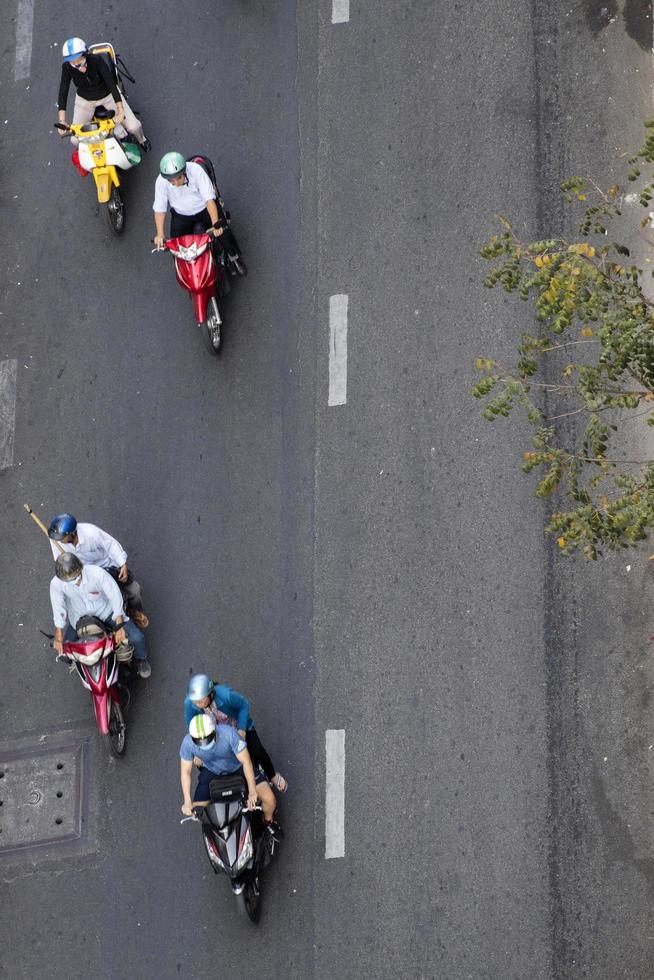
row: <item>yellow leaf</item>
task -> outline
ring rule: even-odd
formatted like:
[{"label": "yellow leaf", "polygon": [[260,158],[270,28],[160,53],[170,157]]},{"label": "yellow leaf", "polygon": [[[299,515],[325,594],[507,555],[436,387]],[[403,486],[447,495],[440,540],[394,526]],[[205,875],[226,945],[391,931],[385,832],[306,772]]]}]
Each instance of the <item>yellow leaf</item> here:
[{"label": "yellow leaf", "polygon": [[578,200],[582,202],[586,200],[586,195],[584,194],[578,194]]},{"label": "yellow leaf", "polygon": [[594,335],[593,330],[591,327],[588,326],[583,328],[580,332],[582,337],[590,337]]},{"label": "yellow leaf", "polygon": [[590,246],[587,250],[586,255],[590,258],[594,257],[596,255],[596,251],[594,247]]},{"label": "yellow leaf", "polygon": [[568,364],[563,370],[562,373],[565,378],[569,378],[574,370],[574,366],[572,364]]},{"label": "yellow leaf", "polygon": [[563,549],[566,545],[566,541],[564,537],[560,537],[558,538],[557,539],[557,543],[559,547],[559,548]]},{"label": "yellow leaf", "polygon": [[532,453],[528,451],[527,451],[523,453],[523,458],[526,462],[532,458]]},{"label": "yellow leaf", "polygon": [[541,268],[543,265],[543,260],[541,256],[536,256],[534,260],[534,262],[537,268]]}]

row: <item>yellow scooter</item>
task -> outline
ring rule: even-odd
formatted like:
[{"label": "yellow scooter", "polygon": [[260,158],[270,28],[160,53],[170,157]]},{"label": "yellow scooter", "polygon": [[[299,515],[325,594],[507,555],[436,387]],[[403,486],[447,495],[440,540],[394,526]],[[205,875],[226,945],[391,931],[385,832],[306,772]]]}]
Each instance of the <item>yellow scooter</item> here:
[{"label": "yellow scooter", "polygon": [[110,227],[115,234],[120,235],[124,229],[125,213],[124,204],[119,191],[120,182],[119,171],[131,169],[141,163],[141,149],[136,143],[118,138],[115,133],[117,127],[113,119],[114,111],[98,106],[92,122],[82,125],[55,123],[55,128],[78,140],[79,167],[92,174],[95,182],[98,202],[105,206],[105,213]]}]

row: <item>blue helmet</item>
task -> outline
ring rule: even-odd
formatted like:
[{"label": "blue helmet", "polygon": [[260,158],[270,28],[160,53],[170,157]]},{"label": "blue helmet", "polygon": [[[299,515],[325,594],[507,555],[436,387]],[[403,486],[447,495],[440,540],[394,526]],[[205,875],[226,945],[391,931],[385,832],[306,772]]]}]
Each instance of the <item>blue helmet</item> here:
[{"label": "blue helmet", "polygon": [[62,57],[64,62],[68,62],[76,60],[86,53],[87,49],[86,43],[80,38],[74,37],[66,40],[62,46]]},{"label": "blue helmet", "polygon": [[204,674],[195,674],[190,678],[187,691],[187,697],[192,701],[198,701],[202,700],[212,693],[214,688],[213,682],[209,676]]},{"label": "blue helmet", "polygon": [[48,532],[49,538],[56,541],[61,541],[63,537],[76,531],[77,522],[74,516],[68,513],[57,514],[52,520]]}]

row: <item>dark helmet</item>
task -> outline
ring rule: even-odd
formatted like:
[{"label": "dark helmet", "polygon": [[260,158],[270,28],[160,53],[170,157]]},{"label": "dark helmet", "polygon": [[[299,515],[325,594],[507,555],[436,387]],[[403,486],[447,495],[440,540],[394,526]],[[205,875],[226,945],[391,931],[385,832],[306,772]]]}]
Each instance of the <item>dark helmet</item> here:
[{"label": "dark helmet", "polygon": [[83,564],[79,558],[73,553],[65,552],[57,557],[55,564],[55,573],[58,578],[64,581],[71,581],[77,578],[81,573],[83,568]]},{"label": "dark helmet", "polygon": [[56,515],[52,520],[48,532],[49,538],[56,541],[61,541],[63,537],[76,531],[77,523],[76,519],[72,514],[66,513]]}]

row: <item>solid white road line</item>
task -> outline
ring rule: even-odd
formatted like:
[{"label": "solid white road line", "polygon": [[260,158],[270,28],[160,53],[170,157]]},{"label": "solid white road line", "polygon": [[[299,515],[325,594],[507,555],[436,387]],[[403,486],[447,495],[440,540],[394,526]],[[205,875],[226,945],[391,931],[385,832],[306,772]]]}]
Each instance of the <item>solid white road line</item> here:
[{"label": "solid white road line", "polygon": [[349,0],[332,0],[332,24],[345,23],[349,21]]},{"label": "solid white road line", "polygon": [[13,462],[17,373],[17,360],[12,360],[0,361],[0,470],[12,466]]},{"label": "solid white road line", "polygon": [[345,730],[326,730],[325,746],[326,752],[326,788],[325,811],[325,855],[326,859],[343,857],[345,853],[344,826],[344,814],[345,808],[344,793],[345,761]]},{"label": "solid white road line", "polygon": [[16,82],[30,77],[31,68],[33,23],[34,11],[34,0],[18,0],[16,30],[15,78]]},{"label": "solid white road line", "polygon": [[330,297],[330,340],[329,363],[329,385],[328,406],[335,406],[347,404],[347,332],[348,294],[338,294]]}]

